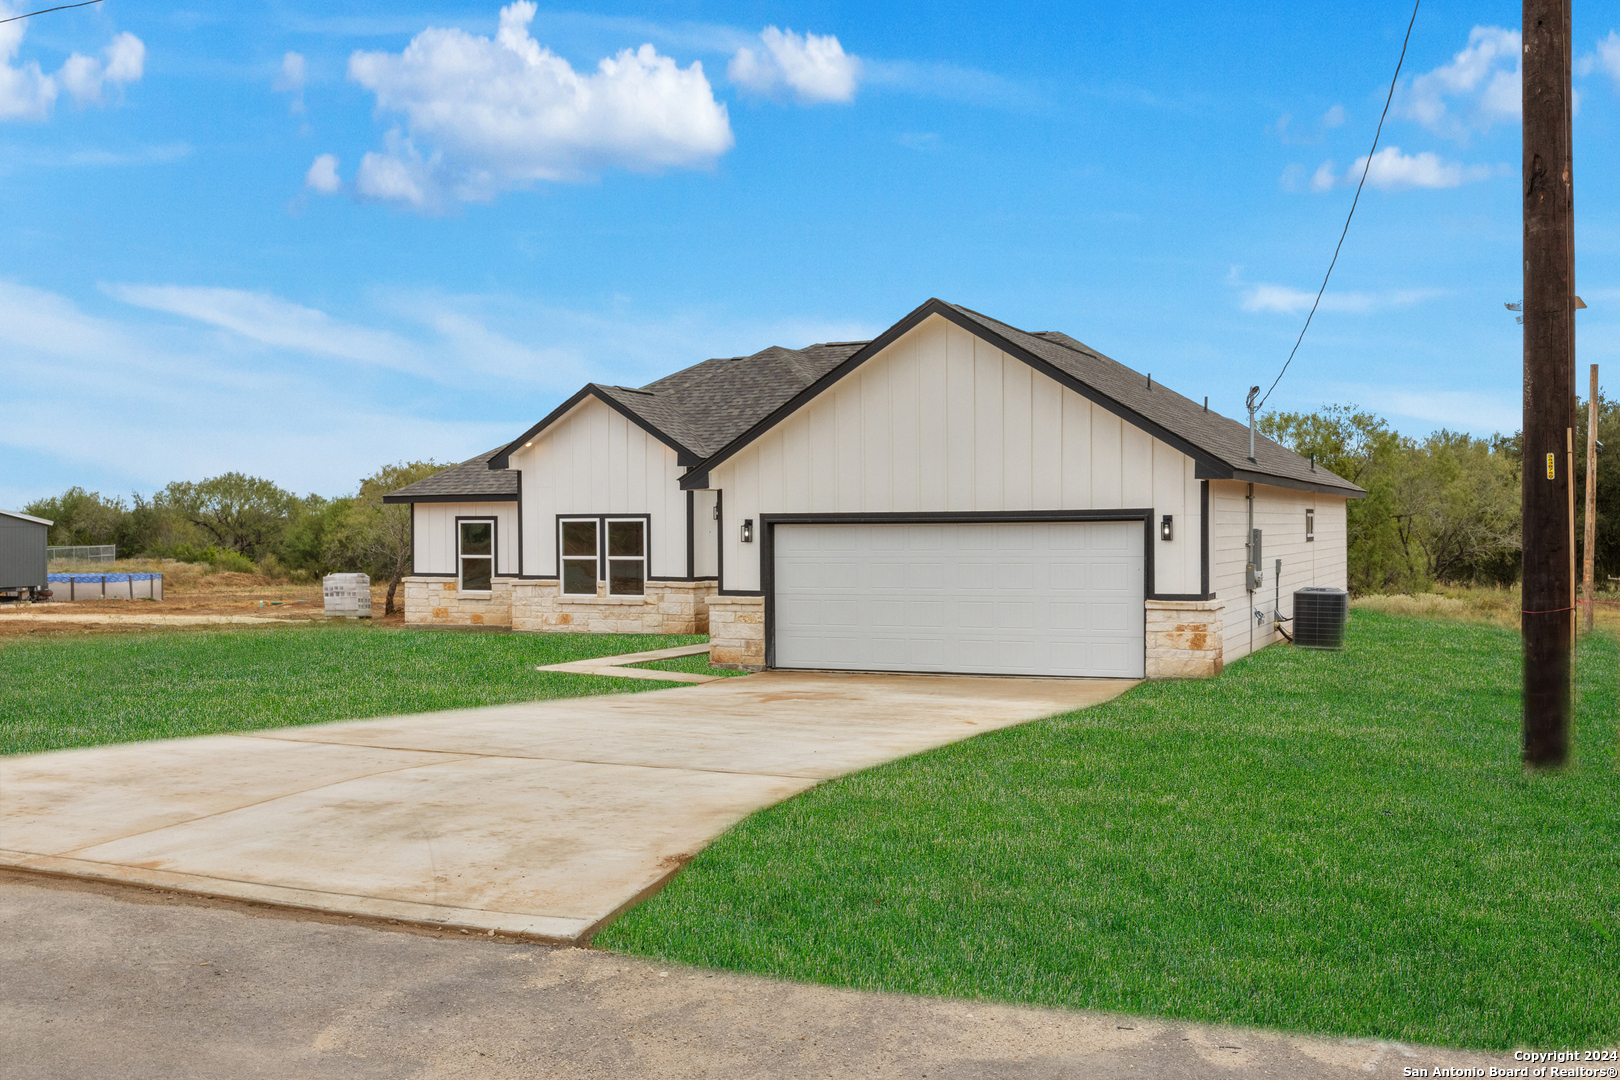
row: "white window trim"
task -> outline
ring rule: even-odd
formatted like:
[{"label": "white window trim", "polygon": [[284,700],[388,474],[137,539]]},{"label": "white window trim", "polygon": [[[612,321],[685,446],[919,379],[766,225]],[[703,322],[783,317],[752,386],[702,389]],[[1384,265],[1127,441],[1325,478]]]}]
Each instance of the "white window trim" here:
[{"label": "white window trim", "polygon": [[[598,595],[598,587],[603,580],[602,571],[602,553],[604,540],[602,519],[598,516],[559,517],[556,537],[558,561],[557,565],[559,594],[563,596],[572,597],[594,597]],[[596,531],[596,553],[590,557],[594,567],[593,588],[590,593],[571,593],[566,590],[567,577],[565,563],[569,559],[584,559],[586,556],[569,556],[564,554],[563,537],[563,529],[568,523],[589,521]]]},{"label": "white window trim", "polygon": [[[607,595],[614,597],[645,597],[648,572],[648,561],[649,523],[647,517],[635,517],[609,517],[605,518],[601,541],[607,562],[603,579],[607,584]],[[608,529],[616,522],[633,522],[641,527],[641,555],[637,557],[613,556],[607,552],[608,538]],[[629,561],[633,558],[640,562],[642,588],[637,592],[631,593],[613,592],[612,587],[612,562],[617,561]]]},{"label": "white window trim", "polygon": [[[498,549],[498,521],[495,517],[483,518],[466,517],[456,521],[456,573],[458,593],[474,597],[484,597],[491,596],[493,592],[493,585],[497,572],[496,560]],[[462,528],[467,524],[489,523],[491,540],[489,555],[463,555],[461,548],[462,542]],[[489,558],[491,589],[467,589],[464,584],[464,558]]]}]

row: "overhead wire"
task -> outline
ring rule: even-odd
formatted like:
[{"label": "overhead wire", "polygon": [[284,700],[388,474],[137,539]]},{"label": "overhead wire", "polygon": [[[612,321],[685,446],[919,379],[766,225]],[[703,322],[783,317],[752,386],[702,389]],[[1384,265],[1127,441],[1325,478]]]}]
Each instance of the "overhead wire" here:
[{"label": "overhead wire", "polygon": [[59,6],[1,19],[0,24],[7,23],[52,12],[87,6],[102,2],[102,0],[83,0],[83,2]]},{"label": "overhead wire", "polygon": [[1364,164],[1362,175],[1356,189],[1355,195],[1331,261],[1304,325],[1284,365],[1271,386],[1255,408],[1262,406],[1285,374],[1300,346],[1323,296],[1329,279],[1334,269],[1369,172],[1373,157],[1376,151],[1398,81],[1421,0],[1415,0],[1411,16],[1395,71],[1377,127],[1372,145]]}]

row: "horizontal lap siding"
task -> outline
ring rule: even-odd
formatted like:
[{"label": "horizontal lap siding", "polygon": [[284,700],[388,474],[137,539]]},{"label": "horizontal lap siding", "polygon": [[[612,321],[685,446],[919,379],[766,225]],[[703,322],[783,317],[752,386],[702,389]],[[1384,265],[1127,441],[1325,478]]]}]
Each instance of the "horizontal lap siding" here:
[{"label": "horizontal lap siding", "polygon": [[[1254,625],[1253,646],[1257,649],[1281,639],[1273,630],[1272,609],[1292,617],[1292,592],[1307,586],[1347,588],[1347,501],[1341,497],[1255,484],[1255,527],[1262,531],[1263,587],[1251,596],[1245,588],[1247,509],[1245,484],[1227,481],[1211,481],[1212,530],[1211,535],[1212,587],[1225,606],[1225,659],[1229,662],[1250,652],[1250,626]],[[1315,542],[1305,541],[1305,509],[1315,509]],[[1281,580],[1275,579],[1275,563],[1280,558],[1284,562]],[[1255,624],[1253,610],[1265,612],[1265,622]]]},{"label": "horizontal lap siding", "polygon": [[650,514],[650,575],[657,577],[685,577],[687,573],[686,536],[686,493],[679,489],[680,468],[674,451],[611,407],[588,397],[528,446],[512,454],[509,467],[522,471],[524,538],[524,573],[530,577],[556,574],[556,515]]},{"label": "horizontal lap siding", "polygon": [[759,590],[759,543],[742,544],[740,522],[776,513],[998,512],[1030,510],[1149,508],[1175,517],[1175,540],[1155,543],[1158,592],[1191,593],[1200,591],[1199,490],[1193,460],[938,316],[925,321],[712,472],[711,484],[723,490],[724,589]]},{"label": "horizontal lap siding", "polygon": [[455,575],[457,547],[456,518],[479,517],[496,519],[497,574],[515,576],[518,572],[518,507],[516,502],[414,503],[414,572],[418,574]]}]

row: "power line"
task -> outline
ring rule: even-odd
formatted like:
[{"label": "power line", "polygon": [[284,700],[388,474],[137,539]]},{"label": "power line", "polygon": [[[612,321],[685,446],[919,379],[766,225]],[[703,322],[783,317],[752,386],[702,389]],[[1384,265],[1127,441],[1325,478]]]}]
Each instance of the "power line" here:
[{"label": "power line", "polygon": [[87,6],[102,2],[102,0],[83,0],[83,2],[65,5],[28,13],[0,20],[0,24],[2,24],[52,12]]},{"label": "power line", "polygon": [[1357,189],[1343,229],[1326,274],[1299,336],[1279,374],[1256,407],[1263,406],[1291,363],[1313,318],[1340,253],[1369,171],[1393,97],[1421,0],[1415,0],[1414,6],[1390,88]]}]

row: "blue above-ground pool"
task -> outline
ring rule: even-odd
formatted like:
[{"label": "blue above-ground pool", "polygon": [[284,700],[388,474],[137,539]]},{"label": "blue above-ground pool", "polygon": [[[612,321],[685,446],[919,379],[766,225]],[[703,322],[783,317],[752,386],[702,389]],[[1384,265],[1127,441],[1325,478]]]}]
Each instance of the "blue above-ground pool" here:
[{"label": "blue above-ground pool", "polygon": [[63,601],[105,599],[162,599],[163,574],[157,573],[124,572],[100,574],[92,573],[55,573],[47,575],[48,587],[52,593],[51,601]]}]

